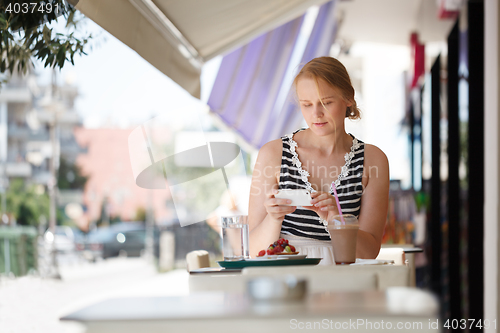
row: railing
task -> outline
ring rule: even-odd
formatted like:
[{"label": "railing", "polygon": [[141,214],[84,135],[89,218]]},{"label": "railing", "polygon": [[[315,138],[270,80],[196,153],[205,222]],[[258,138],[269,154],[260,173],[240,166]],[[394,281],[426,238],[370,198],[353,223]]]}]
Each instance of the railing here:
[{"label": "railing", "polygon": [[19,276],[26,275],[32,270],[37,270],[37,260],[38,256],[37,251],[37,240],[38,234],[35,227],[17,226],[19,227],[0,227],[0,274]]}]

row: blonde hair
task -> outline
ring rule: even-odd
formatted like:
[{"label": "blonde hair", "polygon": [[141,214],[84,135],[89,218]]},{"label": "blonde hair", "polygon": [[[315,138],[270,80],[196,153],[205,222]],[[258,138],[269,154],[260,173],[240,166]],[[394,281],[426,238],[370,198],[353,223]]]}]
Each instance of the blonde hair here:
[{"label": "blonde hair", "polygon": [[296,89],[299,78],[306,76],[312,77],[316,82],[318,88],[318,78],[324,81],[332,87],[338,89],[342,97],[346,102],[353,104],[347,108],[345,117],[353,120],[361,118],[361,114],[354,97],[355,92],[346,69],[343,64],[336,59],[331,57],[318,57],[305,64],[296,76],[293,82],[293,85]]}]

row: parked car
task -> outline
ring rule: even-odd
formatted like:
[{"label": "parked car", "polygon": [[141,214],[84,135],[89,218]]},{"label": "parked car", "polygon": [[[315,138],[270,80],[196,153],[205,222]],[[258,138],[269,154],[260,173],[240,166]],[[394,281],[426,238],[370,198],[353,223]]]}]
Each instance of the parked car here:
[{"label": "parked car", "polygon": [[81,241],[76,244],[77,249],[81,252],[82,256],[89,261],[95,262],[97,260],[103,258],[103,243],[106,239],[110,237],[108,228],[99,228],[88,233]]},{"label": "parked car", "polygon": [[102,258],[103,259],[120,255],[129,256],[140,256],[143,252],[145,248],[146,238],[146,229],[143,223],[127,222],[120,222],[122,223],[113,224],[108,227],[100,227],[93,231],[89,232],[84,243],[77,247],[84,249],[82,251],[85,258],[92,261]]},{"label": "parked car", "polygon": [[56,226],[54,234],[49,230],[46,231],[44,235],[45,240],[49,250],[54,242],[54,247],[57,252],[63,253],[67,253],[75,251],[76,247],[75,246],[75,234],[71,227],[67,226]]}]

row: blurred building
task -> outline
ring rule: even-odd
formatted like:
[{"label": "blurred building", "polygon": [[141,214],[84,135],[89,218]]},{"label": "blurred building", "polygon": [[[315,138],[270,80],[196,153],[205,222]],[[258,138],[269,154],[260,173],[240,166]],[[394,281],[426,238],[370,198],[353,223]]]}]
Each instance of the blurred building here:
[{"label": "blurred building", "polygon": [[176,217],[175,211],[171,205],[170,191],[164,190],[149,190],[138,187],[135,183],[130,161],[128,146],[128,138],[133,129],[90,129],[80,128],[75,131],[77,142],[87,149],[87,153],[79,155],[76,161],[83,173],[89,177],[84,189],[83,200],[87,208],[85,215],[86,223],[90,224],[100,219],[107,219],[118,218],[125,221],[135,220],[140,214],[149,208],[153,208],[156,224],[167,224]]},{"label": "blurred building", "polygon": [[[5,86],[4,84],[0,91],[0,163],[0,178],[4,180],[2,183],[4,187],[8,186],[8,180],[14,178],[23,178],[29,184],[35,184],[42,185],[41,189],[45,189],[51,181],[50,166],[50,160],[54,157],[56,162],[55,166],[57,171],[60,158],[64,158],[69,163],[74,163],[77,155],[83,151],[78,145],[73,134],[74,128],[81,126],[82,122],[74,107],[75,100],[78,95],[76,87],[66,84],[59,86],[55,84],[44,86],[39,85],[34,74],[25,76],[13,75]],[[50,128],[51,123],[55,123],[55,142],[51,143]],[[75,197],[79,197],[78,192]]]}]

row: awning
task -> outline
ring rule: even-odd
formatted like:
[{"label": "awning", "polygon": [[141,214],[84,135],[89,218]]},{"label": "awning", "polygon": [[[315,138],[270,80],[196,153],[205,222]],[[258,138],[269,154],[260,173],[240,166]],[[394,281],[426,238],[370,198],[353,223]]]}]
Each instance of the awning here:
[{"label": "awning", "polygon": [[[292,60],[292,53],[296,52],[297,39],[303,19],[302,17],[281,26],[263,35],[246,45],[224,56],[222,61],[208,101],[211,111],[236,132],[249,144],[255,148],[259,148],[265,143],[288,133],[299,127],[303,119],[289,82],[283,79],[287,73],[316,57],[328,55],[330,48],[334,41],[337,29],[337,22],[335,18],[335,12],[336,0],[323,4],[318,10],[311,33],[308,37],[306,47],[301,49],[298,59]],[[284,99],[279,96],[283,91],[287,97]]]},{"label": "awning", "polygon": [[328,0],[160,0],[80,0],[76,7],[84,14],[135,51],[155,67],[173,80],[195,97],[200,98],[200,74],[203,63],[214,57],[228,52],[249,42],[260,35],[300,16],[311,6],[321,4]]},{"label": "awning", "polygon": [[222,61],[208,101],[211,111],[216,113],[225,123],[242,136],[247,143],[252,144],[253,139],[259,135],[261,129],[265,128],[269,117],[273,109],[285,75],[302,23],[303,16],[283,25],[225,56]]}]

